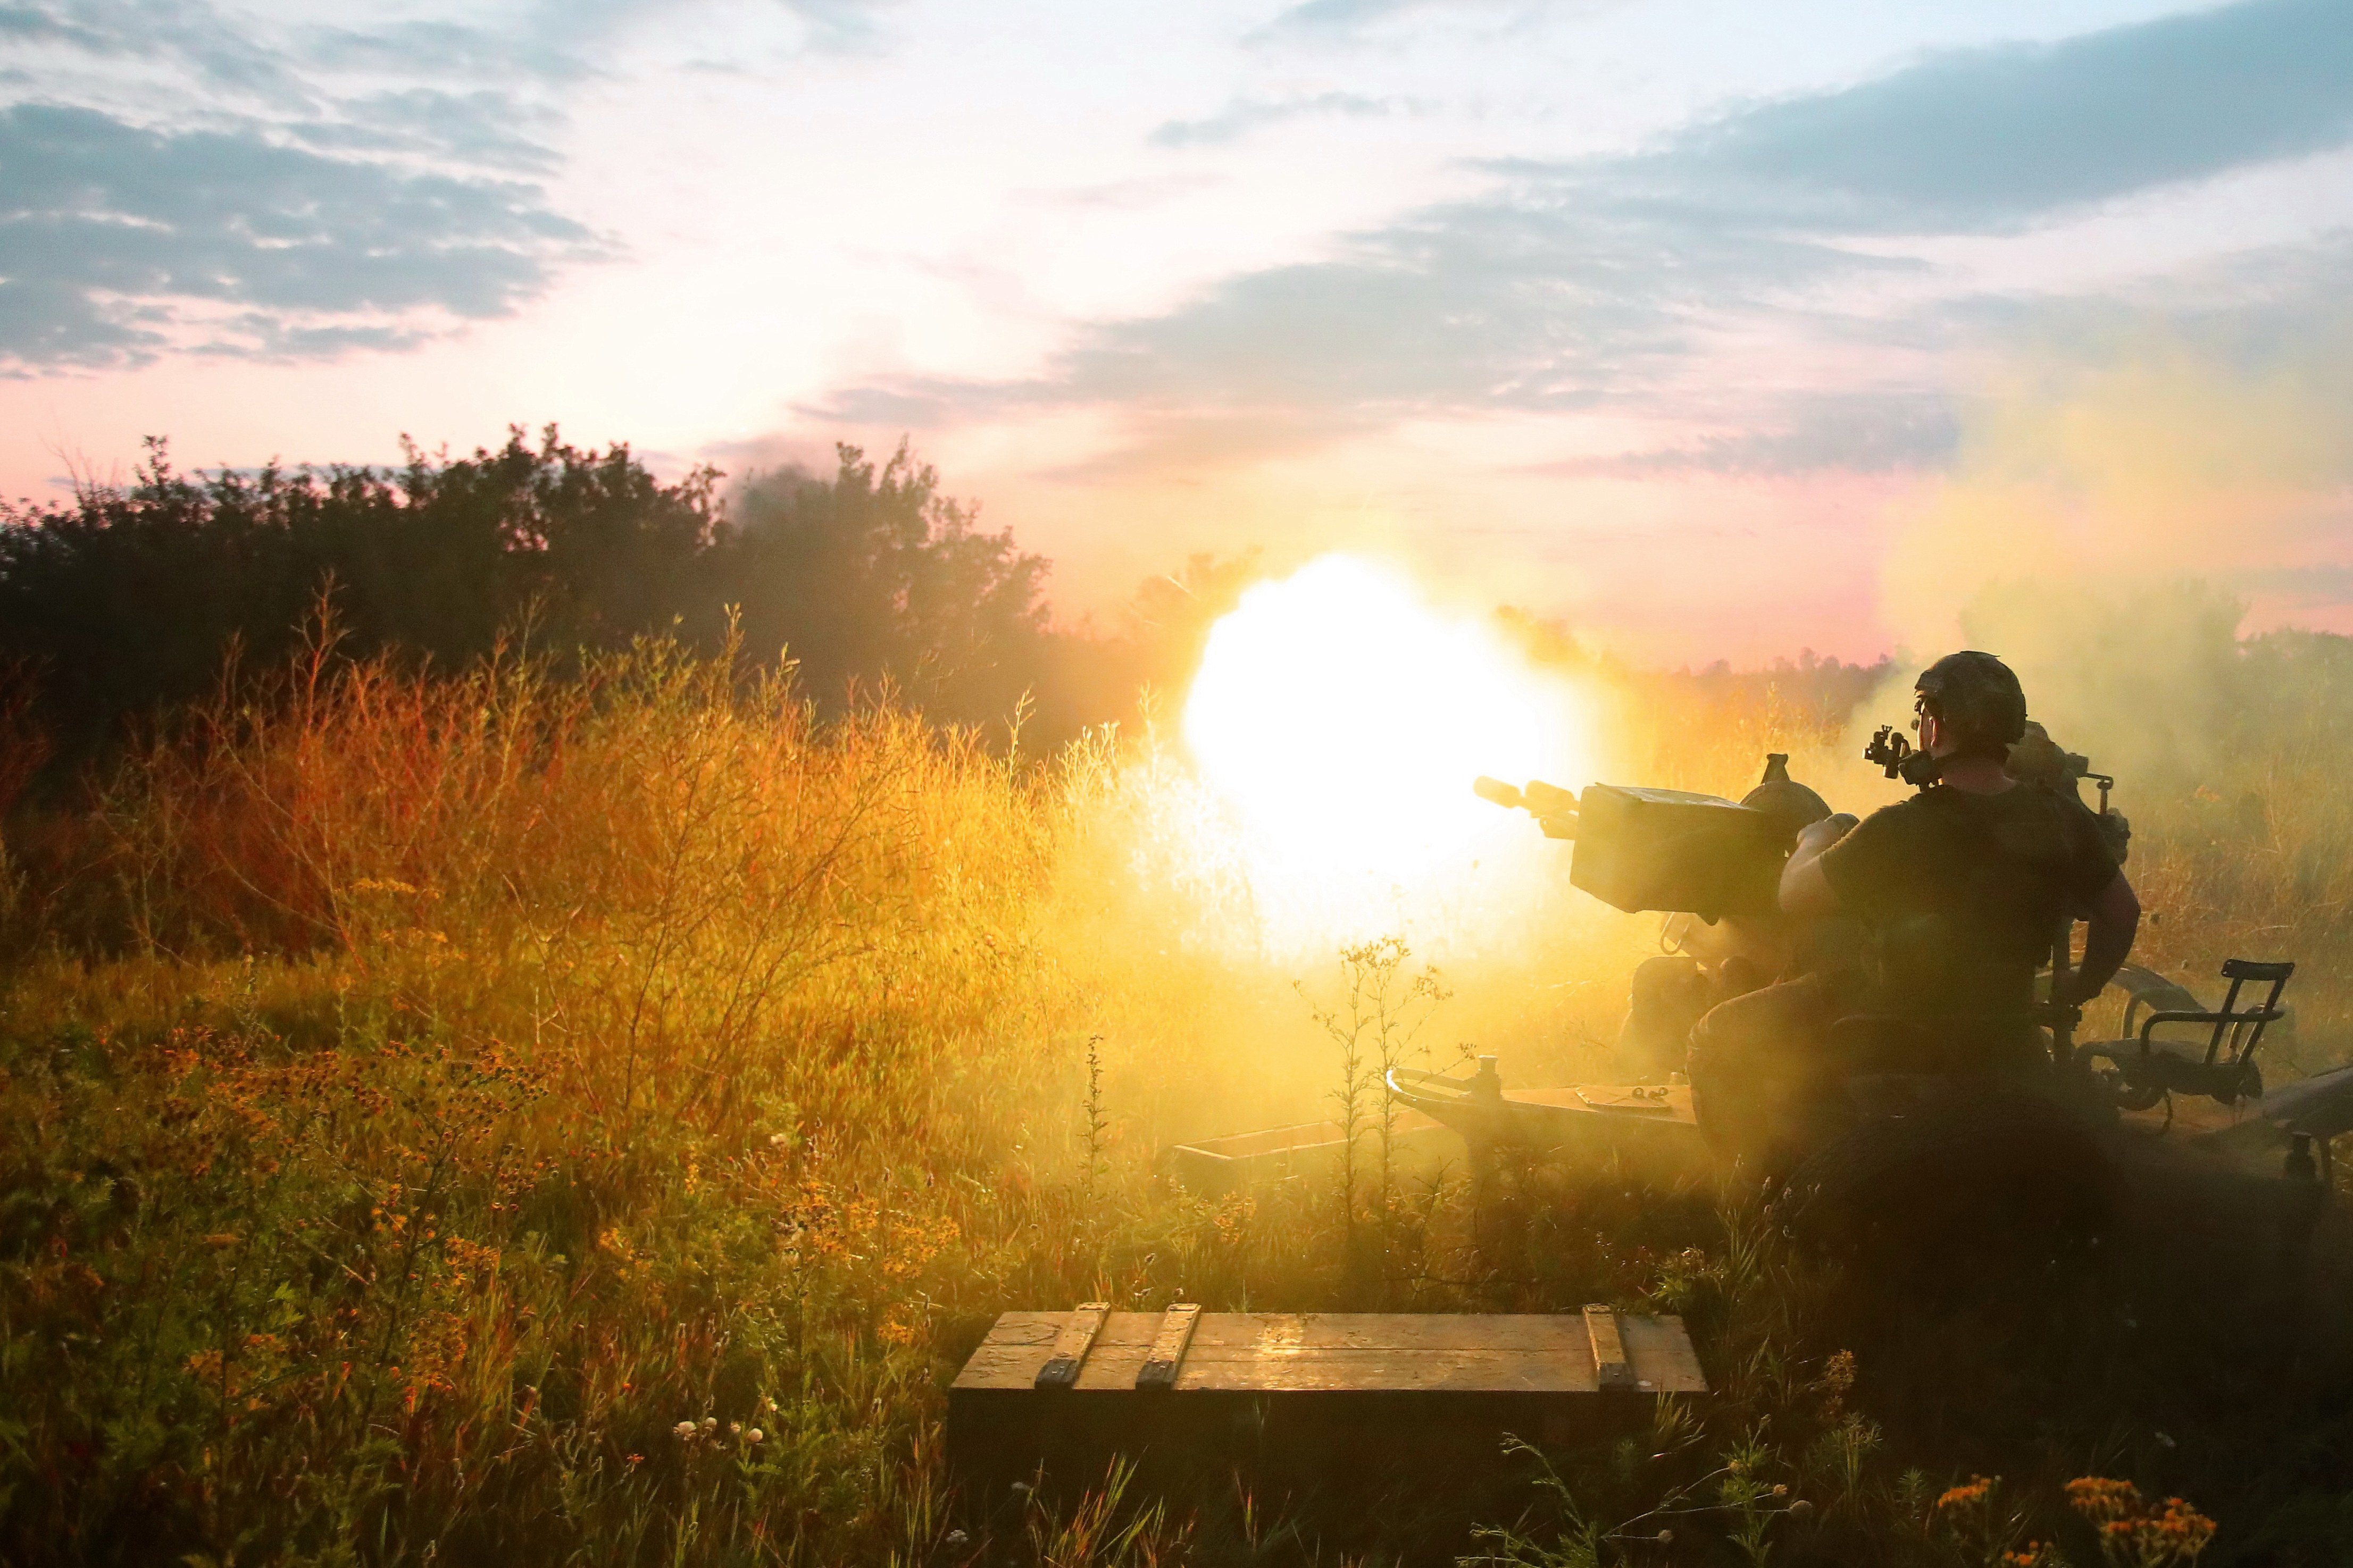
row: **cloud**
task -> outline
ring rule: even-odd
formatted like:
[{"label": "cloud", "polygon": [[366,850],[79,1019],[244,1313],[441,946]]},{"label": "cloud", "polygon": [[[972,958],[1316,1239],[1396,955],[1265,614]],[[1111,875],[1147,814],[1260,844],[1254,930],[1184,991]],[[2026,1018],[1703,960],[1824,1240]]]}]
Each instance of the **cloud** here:
[{"label": "cloud", "polygon": [[507,312],[544,287],[555,261],[593,252],[593,236],[544,205],[535,186],[405,171],[274,142],[254,131],[151,132],[92,110],[25,103],[0,112],[0,352],[20,366],[135,361],[175,346],[275,354],[330,353],[363,343],[394,347],[416,341],[422,317],[488,318]]},{"label": "cloud", "polygon": [[[577,37],[535,26],[507,31],[440,20],[412,20],[361,28],[345,26],[309,28],[293,39],[293,47],[306,63],[327,71],[381,72],[427,79],[512,79],[518,77],[543,82],[571,82],[591,74]],[[604,7],[584,8],[583,25],[593,27]]]},{"label": "cloud", "polygon": [[1263,432],[1292,432],[1303,445],[1368,429],[1418,412],[1471,408],[1564,411],[1635,396],[1673,374],[1687,357],[1695,319],[1847,273],[1903,271],[1913,264],[1844,251],[1817,237],[1724,228],[1592,198],[1585,189],[1538,179],[1494,198],[1430,208],[1407,221],[1343,241],[1334,258],[1230,278],[1170,314],[1092,326],[1035,381],[1010,385],[932,381],[844,393],[840,406],[879,406],[887,392],[940,409],[986,414],[1017,406],[1101,403],[1123,406],[1141,424],[1168,424],[1175,434],[1145,444],[1201,449],[1203,429],[1258,426],[1250,449],[1264,450]]},{"label": "cloud", "polygon": [[0,5],[0,37],[32,43],[58,43],[87,49],[111,49],[117,41],[100,30],[74,20],[56,7],[43,5]]},{"label": "cloud", "polygon": [[836,52],[871,52],[882,44],[883,35],[875,15],[889,0],[777,0],[782,8],[798,16],[808,28],[812,47]]},{"label": "cloud", "polygon": [[219,324],[211,341],[199,345],[195,352],[223,356],[291,359],[332,357],[352,351],[395,352],[419,346],[436,334],[423,329],[396,325],[301,325],[268,312],[243,312]]},{"label": "cloud", "polygon": [[[982,413],[1018,404],[1109,404],[1132,411],[1140,449],[1219,419],[1256,419],[1312,442],[1418,414],[1643,406],[1688,393],[1681,378],[1725,335],[1888,334],[1838,309],[1838,286],[1932,272],[1888,237],[2011,234],[2109,202],[2353,140],[2353,7],[2339,0],[2246,0],[2242,4],[2096,32],[2056,44],[1948,51],[1836,91],[1746,105],[1633,153],[1573,161],[1490,163],[1493,190],[1335,240],[1327,258],[1231,277],[1164,315],[1089,326],[1038,380],[1014,386],[929,383],[903,393]],[[1616,461],[1729,469],[1807,468],[1842,459],[1873,469],[1934,460],[1951,447],[1951,417],[1901,391],[1867,417],[1852,399],[1824,424],[1825,405],[1765,393],[1760,430]],[[1957,306],[1928,304],[1906,331],[1953,331]],[[1187,126],[1187,137],[1248,129],[1247,112]]]},{"label": "cloud", "polygon": [[1953,456],[1960,441],[1960,415],[1953,398],[1897,389],[1883,392],[1803,395],[1761,413],[1766,428],[1710,436],[1687,445],[1576,459],[1543,466],[1538,471],[1561,475],[1635,478],[1676,474],[1787,475],[1831,471],[1874,474],[1912,471],[1942,464]]},{"label": "cloud", "polygon": [[[62,46],[84,57],[84,65],[164,64],[174,69],[185,86],[197,87],[216,100],[231,98],[297,112],[312,106],[316,96],[303,79],[296,60],[230,21],[204,0],[78,0],[64,5],[38,1],[8,6],[0,32],[27,43]],[[52,95],[65,89],[52,83]]]},{"label": "cloud", "polygon": [[[676,0],[537,0],[522,6],[502,26],[492,26],[434,20],[314,29],[302,47],[305,56],[321,65],[339,69],[387,69],[427,79],[454,72],[480,79],[521,73],[546,81],[567,82],[599,73],[598,58],[625,27],[673,5]],[[877,47],[882,37],[876,16],[892,0],[768,0],[774,7],[803,24],[805,47],[820,52],[866,52]],[[726,62],[704,62],[705,69]]]},{"label": "cloud", "polygon": [[[0,41],[33,68],[10,76],[12,104],[0,108],[0,361],[18,374],[42,365],[128,363],[177,350],[300,358],[414,346],[460,321],[508,313],[545,288],[556,265],[602,253],[594,237],[553,208],[536,180],[559,170],[564,94],[599,72],[617,35],[670,0],[530,0],[487,21],[269,22],[196,0],[20,0],[0,4]],[[775,0],[806,22],[814,47],[860,40],[875,0]]]},{"label": "cloud", "polygon": [[0,40],[54,47],[31,98],[132,116],[142,123],[215,127],[245,121],[266,134],[332,153],[387,154],[507,170],[549,172],[560,162],[546,139],[563,121],[550,103],[553,89],[591,74],[581,52],[593,37],[590,23],[611,5],[575,4],[568,29],[529,13],[513,31],[435,21],[390,22],[369,28],[296,24],[272,29],[195,0],[80,0],[69,8],[49,4],[0,5]]},{"label": "cloud", "polygon": [[1918,313],[1924,336],[1949,341],[2031,341],[2046,356],[2070,353],[2087,361],[2114,357],[2124,344],[2147,333],[2152,321],[2164,321],[2171,333],[2218,357],[2247,363],[2295,354],[2309,343],[2318,321],[2333,321],[2353,294],[2353,229],[2337,229],[2295,241],[2235,252],[2167,274],[2108,288],[2092,295],[2038,296],[1981,293],[1964,296]]},{"label": "cloud", "polygon": [[1841,91],[1754,106],[1689,134],[1625,173],[1737,210],[1795,210],[1806,222],[1856,232],[1997,232],[2068,208],[2339,144],[2353,134],[2353,10],[2339,0],[2253,0],[2243,4],[2122,26],[2051,45],[2001,47],[1950,53]]},{"label": "cloud", "polygon": [[[1252,37],[1252,41],[1265,41],[1294,35],[1345,35],[1363,33],[1390,19],[1409,13],[1441,11],[1483,11],[1502,13],[1513,19],[1538,11],[1567,9],[1570,0],[1305,0],[1284,10]],[[1576,0],[1579,9],[1596,9],[1621,4],[1624,0]]]},{"label": "cloud", "polygon": [[460,94],[421,87],[375,93],[343,104],[339,120],[297,123],[288,132],[305,145],[329,152],[418,154],[480,166],[541,174],[552,172],[561,161],[550,146],[523,133],[523,126],[553,130],[554,114],[519,105],[506,95],[483,89]]},{"label": "cloud", "polygon": [[1388,116],[1406,107],[1399,100],[1336,91],[1309,97],[1284,100],[1237,99],[1215,115],[1199,120],[1166,121],[1147,137],[1152,145],[1170,149],[1230,143],[1257,130],[1302,118],[1329,116],[1358,118]]},{"label": "cloud", "polygon": [[1308,0],[1282,13],[1271,25],[1276,27],[1314,28],[1352,28],[1425,4],[1427,0]]},{"label": "cloud", "polygon": [[[674,0],[524,0],[480,22],[425,19],[271,23],[197,0],[0,0],[0,47],[16,49],[32,68],[0,76],[18,101],[0,107],[0,373],[134,363],[175,351],[301,358],[412,347],[462,321],[506,314],[546,289],[556,266],[605,253],[597,238],[554,209],[536,180],[559,171],[564,95],[606,69],[618,37]],[[881,0],[770,0],[802,23],[807,48],[871,47]]]}]

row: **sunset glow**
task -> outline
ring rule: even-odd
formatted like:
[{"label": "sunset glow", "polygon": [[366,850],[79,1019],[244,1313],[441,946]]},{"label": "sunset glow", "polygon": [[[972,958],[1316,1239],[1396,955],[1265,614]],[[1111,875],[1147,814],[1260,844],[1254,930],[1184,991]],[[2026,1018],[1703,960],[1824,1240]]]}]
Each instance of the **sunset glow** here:
[{"label": "sunset glow", "polygon": [[[1142,583],[1198,553],[1381,552],[1458,598],[1519,604],[1637,663],[1765,662],[1805,647],[1854,660],[1936,641],[1982,572],[1907,537],[1957,471],[1987,466],[2007,483],[2054,389],[2128,396],[2146,364],[2196,355],[2210,402],[2250,395],[2316,431],[2343,426],[2341,334],[2353,199],[2347,8],[2320,0],[2070,0],[2060,5],[1546,5],[1224,0],[1187,7],[985,7],[946,0],[637,0],[596,7],[207,4],[159,28],[139,8],[44,5],[9,36],[0,142],[23,179],[0,289],[0,496],[64,500],[79,480],[128,480],[153,435],[185,466],[402,462],[401,437],[460,454],[552,421],[578,443],[627,442],[660,473],[830,466],[837,439],[887,452],[903,439],[1053,567],[1055,612],[1110,618]],[[2231,573],[2257,625],[2353,625],[2339,453],[2285,476],[2208,475],[2199,509],[2230,541],[2190,569]],[[2095,417],[2085,433],[2134,432],[2101,469],[2173,446]],[[2316,525],[2242,530],[2242,504]],[[2078,486],[2082,440],[2040,451],[2063,460]]]}]

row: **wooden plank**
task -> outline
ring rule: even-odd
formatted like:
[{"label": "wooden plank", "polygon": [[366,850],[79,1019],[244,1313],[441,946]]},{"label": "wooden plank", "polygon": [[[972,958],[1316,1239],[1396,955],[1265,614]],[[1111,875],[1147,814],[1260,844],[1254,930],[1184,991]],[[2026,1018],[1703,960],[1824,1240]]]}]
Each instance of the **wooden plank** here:
[{"label": "wooden plank", "polygon": [[1631,1389],[1636,1385],[1635,1374],[1621,1339],[1616,1313],[1606,1305],[1589,1304],[1582,1311],[1594,1366],[1597,1386],[1602,1390]]},{"label": "wooden plank", "polygon": [[1647,1393],[1705,1393],[1708,1386],[1694,1350],[1679,1317],[1620,1315],[1617,1319],[1621,1339],[1636,1373],[1636,1390]]},{"label": "wooden plank", "polygon": [[[1312,1393],[1373,1392],[1594,1394],[1601,1392],[1591,1333],[1582,1314],[1472,1315],[1216,1313],[1200,1313],[1170,1387],[1178,1392]],[[1056,1354],[1071,1314],[1047,1312],[1004,1313],[955,1382],[965,1392],[1029,1389]],[[1636,1392],[1701,1393],[1707,1388],[1679,1318],[1617,1316],[1613,1320]],[[1134,1391],[1166,1321],[1162,1314],[1108,1312],[1097,1327],[1069,1385],[1082,1393]]]},{"label": "wooden plank", "polygon": [[1066,1389],[1076,1385],[1096,1340],[1109,1316],[1108,1302],[1085,1302],[1065,1318],[1050,1347],[1049,1356],[1034,1375],[1033,1386],[1039,1389]]},{"label": "wooden plank", "polygon": [[1543,1316],[1498,1317],[1312,1314],[1227,1314],[1198,1333],[1180,1388],[1256,1392],[1377,1391],[1467,1392],[1590,1392],[1594,1386],[1579,1329],[1573,1320]]},{"label": "wooden plank", "polygon": [[1200,1320],[1201,1309],[1198,1303],[1173,1304],[1164,1317],[1135,1382],[1137,1389],[1173,1390],[1188,1346]]}]

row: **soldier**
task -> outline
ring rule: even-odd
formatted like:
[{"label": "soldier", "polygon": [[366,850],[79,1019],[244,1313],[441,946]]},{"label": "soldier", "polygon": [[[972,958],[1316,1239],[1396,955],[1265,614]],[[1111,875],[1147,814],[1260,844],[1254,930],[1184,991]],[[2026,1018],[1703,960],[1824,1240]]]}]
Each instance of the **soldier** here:
[{"label": "soldier", "polygon": [[[2064,915],[2089,918],[2085,956],[2059,1001],[2076,1004],[2095,997],[2131,950],[2140,907],[2092,814],[2068,794],[2011,777],[2003,764],[2026,729],[2026,700],[2014,674],[1993,655],[1967,650],[1936,661],[1915,683],[1920,749],[1937,763],[1937,783],[1862,822],[1841,813],[1803,831],[1782,873],[1778,899],[1784,913],[1805,918],[1852,913],[1865,931],[1860,965],[1810,975],[1723,1003],[1694,1029],[1691,1074],[1704,1125],[1726,1151],[1771,1163],[1831,1077],[1873,1063],[1839,1058],[1829,1037],[1833,1022],[1854,1014],[1892,1015],[1935,1022],[1933,1029],[1914,1031],[1885,1065],[1988,1071],[2011,1070],[2033,1061],[2041,1037],[2028,1021],[2036,975]],[[1916,1055],[1924,1039],[1938,1047],[1932,1061]]]}]

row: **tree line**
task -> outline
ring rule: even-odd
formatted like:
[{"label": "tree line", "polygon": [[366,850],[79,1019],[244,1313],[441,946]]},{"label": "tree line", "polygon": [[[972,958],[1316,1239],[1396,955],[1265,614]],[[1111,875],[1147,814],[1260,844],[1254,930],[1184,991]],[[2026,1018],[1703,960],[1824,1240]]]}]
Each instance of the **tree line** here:
[{"label": "tree line", "polygon": [[393,654],[450,668],[518,645],[562,662],[648,635],[670,635],[702,654],[735,644],[754,666],[788,658],[806,696],[829,712],[887,692],[947,724],[997,725],[1027,712],[1032,739],[1046,744],[1130,711],[1141,687],[1182,680],[1208,626],[1238,595],[1248,563],[1196,557],[1181,573],[1148,583],[1111,626],[1056,625],[1044,593],[1050,565],[942,489],[937,471],[902,446],[881,462],[842,444],[829,477],[790,468],[752,474],[729,489],[710,467],[665,482],[625,445],[579,448],[548,426],[534,441],[518,426],[502,447],[452,459],[408,448],[405,466],[181,472],[156,439],[130,484],[85,487],[68,503],[0,505],[0,660],[17,673],[60,757],[84,758],[146,717],[215,692],[227,668],[274,668],[294,651],[324,600],[348,655]]}]

